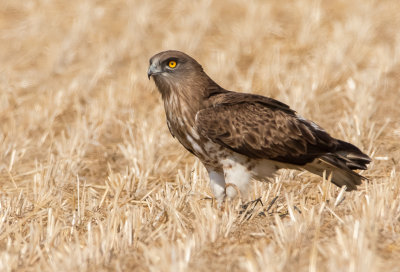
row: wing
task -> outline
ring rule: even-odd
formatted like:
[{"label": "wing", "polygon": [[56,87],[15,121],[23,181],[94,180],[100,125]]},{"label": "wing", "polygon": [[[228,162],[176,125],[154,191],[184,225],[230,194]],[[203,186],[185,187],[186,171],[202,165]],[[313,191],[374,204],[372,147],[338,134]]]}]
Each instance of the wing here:
[{"label": "wing", "polygon": [[246,93],[241,93],[229,91],[222,89],[218,86],[217,90],[209,90],[210,94],[208,98],[210,101],[212,106],[231,105],[249,103],[254,103],[263,105],[269,108],[282,111],[292,115],[296,113],[287,105],[277,100],[267,97],[259,95]]},{"label": "wing", "polygon": [[337,141],[315,124],[296,115],[295,112],[284,104],[272,99],[268,99],[268,101],[258,101],[255,97],[252,101],[248,99],[243,102],[238,102],[220,103],[211,107],[201,110],[197,113],[195,122],[196,128],[200,134],[221,145],[236,152],[252,158],[261,158],[299,165],[303,165],[324,154],[335,151],[339,141]]}]

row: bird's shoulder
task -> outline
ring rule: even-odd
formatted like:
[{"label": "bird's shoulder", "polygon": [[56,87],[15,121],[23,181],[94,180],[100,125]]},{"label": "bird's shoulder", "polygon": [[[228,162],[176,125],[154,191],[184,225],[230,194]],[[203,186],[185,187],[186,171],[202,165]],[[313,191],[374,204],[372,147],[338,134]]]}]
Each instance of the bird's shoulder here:
[{"label": "bird's shoulder", "polygon": [[220,90],[212,92],[207,98],[205,102],[206,108],[211,107],[215,108],[221,106],[227,106],[240,105],[245,107],[250,104],[262,108],[267,108],[273,110],[279,110],[283,112],[294,116],[296,112],[292,109],[286,104],[275,99],[268,97],[260,95],[247,93],[242,93],[224,90]]}]

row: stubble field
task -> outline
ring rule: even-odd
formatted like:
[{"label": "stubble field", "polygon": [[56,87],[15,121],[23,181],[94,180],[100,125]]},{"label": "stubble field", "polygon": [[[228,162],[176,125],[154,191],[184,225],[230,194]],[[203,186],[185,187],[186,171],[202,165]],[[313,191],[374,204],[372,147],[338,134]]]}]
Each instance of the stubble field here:
[{"label": "stubble field", "polygon": [[[400,7],[398,0],[370,1],[154,1],[25,1],[1,0],[0,5],[0,271],[311,271],[400,271]],[[195,57],[214,80],[227,89],[267,95],[285,102],[305,117],[314,120],[334,136],[352,142],[374,159],[368,170],[362,172],[370,181],[360,186],[358,191],[347,193],[319,177],[303,172],[283,170],[270,182],[253,181],[248,200],[260,198],[262,202],[243,211],[239,200],[226,203],[223,209],[217,209],[212,201],[206,171],[168,132],[160,96],[153,83],[147,79],[148,60],[153,54],[166,49],[181,50]]]}]

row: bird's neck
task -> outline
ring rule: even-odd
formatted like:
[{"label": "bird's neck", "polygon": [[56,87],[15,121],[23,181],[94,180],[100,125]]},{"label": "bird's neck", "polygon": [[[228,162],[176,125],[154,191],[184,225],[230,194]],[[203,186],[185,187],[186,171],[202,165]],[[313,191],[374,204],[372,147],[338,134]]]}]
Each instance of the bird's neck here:
[{"label": "bird's neck", "polygon": [[[169,122],[179,121],[187,124],[191,126],[194,125],[195,115],[200,110],[210,106],[207,99],[214,94],[224,92],[224,90],[204,73],[196,80],[191,79],[176,81],[170,84],[167,82],[155,82],[162,95],[167,116]],[[179,116],[182,120],[176,120]]]},{"label": "bird's neck", "polygon": [[201,98],[195,95],[191,96],[183,89],[175,89],[167,93],[162,95],[165,110],[168,121],[179,126],[183,124],[193,126],[196,113],[200,110],[202,106],[202,102]]}]

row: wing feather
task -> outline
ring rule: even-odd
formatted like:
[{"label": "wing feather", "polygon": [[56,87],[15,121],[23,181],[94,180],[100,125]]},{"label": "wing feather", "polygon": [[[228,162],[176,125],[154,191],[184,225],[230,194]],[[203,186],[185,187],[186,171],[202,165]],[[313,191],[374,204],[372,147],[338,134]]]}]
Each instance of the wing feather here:
[{"label": "wing feather", "polygon": [[226,103],[220,103],[211,107],[201,110],[197,113],[195,122],[196,128],[200,134],[206,137],[214,142],[234,151],[252,158],[265,158],[298,165],[303,165],[328,152],[334,151],[338,142],[327,133],[314,124],[296,115],[295,112],[282,103],[274,105],[272,102],[277,100],[270,99],[266,101],[232,99]]}]

